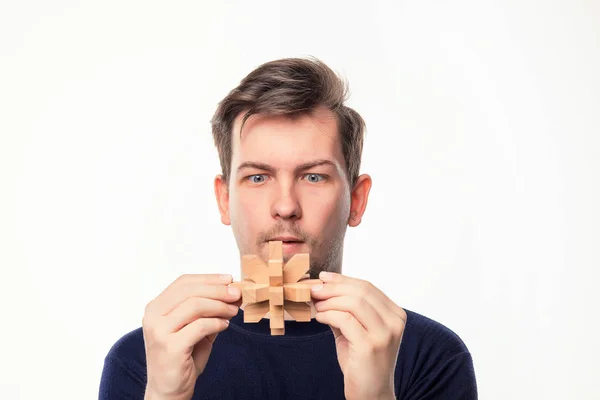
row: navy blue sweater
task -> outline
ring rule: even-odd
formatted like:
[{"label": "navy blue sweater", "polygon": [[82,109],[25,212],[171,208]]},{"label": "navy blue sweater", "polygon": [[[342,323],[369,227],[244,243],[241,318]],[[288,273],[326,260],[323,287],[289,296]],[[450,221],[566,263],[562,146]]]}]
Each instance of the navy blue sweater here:
[{"label": "navy blue sweater", "polygon": [[[335,344],[330,327],[313,320],[309,322],[285,321],[285,336],[270,336],[269,320],[264,319],[257,323],[244,323],[242,309],[231,321],[230,326],[218,335],[204,372],[197,380],[193,399],[344,399],[343,376],[337,360]],[[401,345],[395,372],[395,385],[396,397],[400,399],[477,399],[477,388],[472,358],[463,341],[453,332],[441,324],[407,309],[407,321]],[[112,347],[106,357],[98,394],[101,400],[134,399],[143,399],[146,383],[146,361],[142,329],[138,328],[120,338]]]}]

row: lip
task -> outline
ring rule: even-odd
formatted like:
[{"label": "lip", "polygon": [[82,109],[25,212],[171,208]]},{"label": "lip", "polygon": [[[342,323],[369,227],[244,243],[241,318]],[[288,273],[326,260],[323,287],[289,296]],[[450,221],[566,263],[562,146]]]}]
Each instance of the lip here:
[{"label": "lip", "polygon": [[287,242],[302,243],[304,242],[300,239],[295,237],[289,236],[281,236],[274,238],[268,240],[271,241],[280,241],[284,242],[284,245]]},{"label": "lip", "polygon": [[303,252],[305,251],[304,242],[299,241],[297,242],[283,242],[282,245],[283,254],[290,255],[298,253]]}]

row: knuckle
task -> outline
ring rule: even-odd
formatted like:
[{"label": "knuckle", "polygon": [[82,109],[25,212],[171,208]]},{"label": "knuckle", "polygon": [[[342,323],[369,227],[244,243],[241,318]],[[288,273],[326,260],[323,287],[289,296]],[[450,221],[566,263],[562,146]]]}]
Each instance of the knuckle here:
[{"label": "knuckle", "polygon": [[188,283],[185,284],[184,283],[180,289],[182,294],[185,298],[191,298],[193,295],[193,286],[190,284],[186,284]]},{"label": "knuckle", "polygon": [[364,298],[368,293],[369,292],[367,283],[360,283],[359,286],[358,293],[360,298]]},{"label": "knuckle", "polygon": [[345,312],[344,311],[342,319],[343,317],[344,322],[349,323],[354,319],[354,318],[351,313]]},{"label": "knuckle", "polygon": [[151,318],[148,314],[146,312],[142,318],[142,327],[145,329],[150,328],[152,324],[151,322]]},{"label": "knuckle", "polygon": [[205,301],[203,298],[195,297],[190,297],[191,307],[195,313],[197,313],[202,312],[205,308]]},{"label": "knuckle", "polygon": [[153,307],[153,302],[148,302],[150,303],[146,304],[144,311],[144,319],[148,318],[148,316],[152,313]]},{"label": "knuckle", "polygon": [[404,329],[404,322],[402,319],[398,318],[392,328],[393,329],[393,333],[396,337],[400,337],[403,333]]},{"label": "knuckle", "polygon": [[400,308],[400,311],[401,315],[400,317],[402,320],[403,327],[405,325],[408,317],[406,311],[402,308]]},{"label": "knuckle", "polygon": [[364,296],[353,296],[351,302],[351,307],[352,305],[353,309],[357,309],[363,307],[365,303],[365,301]]},{"label": "knuckle", "polygon": [[144,336],[153,341],[154,342],[159,340],[160,338],[156,325],[151,322],[147,321],[146,322],[143,326],[143,328]]}]

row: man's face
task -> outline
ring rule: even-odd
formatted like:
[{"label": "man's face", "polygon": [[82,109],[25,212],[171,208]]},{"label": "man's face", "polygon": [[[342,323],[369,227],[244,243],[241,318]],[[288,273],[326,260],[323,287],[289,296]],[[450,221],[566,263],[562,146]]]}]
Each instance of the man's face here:
[{"label": "man's face", "polygon": [[241,114],[237,117],[233,130],[232,142],[233,146],[231,172],[228,188],[219,176],[214,183],[223,223],[231,225],[241,255],[256,254],[266,261],[268,257],[268,240],[283,240],[284,263],[295,253],[309,253],[311,262],[311,277],[316,277],[321,270],[340,271],[344,236],[351,209],[351,196],[341,144],[334,115],[329,110],[321,110],[295,118],[254,115],[248,119],[240,137]]}]

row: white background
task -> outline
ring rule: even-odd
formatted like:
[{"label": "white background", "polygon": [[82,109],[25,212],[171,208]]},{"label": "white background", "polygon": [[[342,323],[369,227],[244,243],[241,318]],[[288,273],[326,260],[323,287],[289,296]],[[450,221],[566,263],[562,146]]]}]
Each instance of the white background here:
[{"label": "white background", "polygon": [[5,1],[0,1],[0,340],[0,394],[5,399],[96,399],[104,357],[117,338],[140,326],[145,305],[181,273],[224,272],[239,280],[238,252],[230,228],[220,224],[211,181],[220,170],[208,123],[218,101],[257,65],[275,58],[312,55],[320,58],[350,81],[352,106],[364,116],[368,125],[362,171],[372,175],[374,184],[363,224],[348,231],[343,273],[373,281],[398,304],[443,323],[461,336],[473,354],[481,399],[600,399],[598,330],[600,227],[600,3],[596,1],[481,1],[278,2],[118,1]]}]

